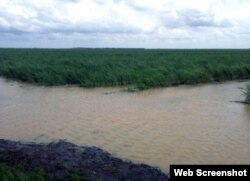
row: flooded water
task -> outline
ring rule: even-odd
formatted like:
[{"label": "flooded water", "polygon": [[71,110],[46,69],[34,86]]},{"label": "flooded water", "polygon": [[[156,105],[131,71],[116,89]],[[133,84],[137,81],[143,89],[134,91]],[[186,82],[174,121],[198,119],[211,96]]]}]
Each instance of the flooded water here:
[{"label": "flooded water", "polygon": [[75,87],[38,87],[0,79],[0,138],[27,141],[46,142],[59,139],[64,139],[81,145],[98,146],[121,158],[158,167],[167,172],[170,164],[250,164],[250,106],[233,102],[245,99],[240,88],[245,86],[247,82],[229,82],[221,84],[210,84],[195,86],[184,86],[149,90],[138,93],[130,93],[122,91],[122,88],[108,88],[86,89]]}]

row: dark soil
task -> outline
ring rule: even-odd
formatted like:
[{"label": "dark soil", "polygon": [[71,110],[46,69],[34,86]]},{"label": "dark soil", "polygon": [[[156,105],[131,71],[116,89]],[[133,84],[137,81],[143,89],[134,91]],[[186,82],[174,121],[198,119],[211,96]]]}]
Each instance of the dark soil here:
[{"label": "dark soil", "polygon": [[250,103],[250,102],[244,101],[231,101],[237,103],[245,104],[249,105]]},{"label": "dark soil", "polygon": [[108,153],[96,147],[84,147],[75,145],[65,141],[60,141],[47,144],[36,144],[34,143],[26,144],[19,142],[0,139],[0,163],[7,164],[13,166],[20,166],[28,170],[42,169],[46,174],[50,175],[52,180],[64,180],[74,175],[76,175],[84,180],[113,181],[167,181],[169,180],[167,175],[158,169],[142,164],[134,164],[130,162],[126,162],[120,159],[113,157]]}]

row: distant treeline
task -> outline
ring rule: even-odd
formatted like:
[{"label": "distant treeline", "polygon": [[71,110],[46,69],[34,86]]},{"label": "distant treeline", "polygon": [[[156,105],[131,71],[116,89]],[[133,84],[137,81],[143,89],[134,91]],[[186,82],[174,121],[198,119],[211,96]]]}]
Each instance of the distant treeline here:
[{"label": "distant treeline", "polygon": [[53,85],[76,84],[85,87],[108,86],[121,86],[128,85],[135,86],[142,89],[152,87],[159,87],[183,84],[194,84],[208,82],[250,78],[250,50],[188,50],[184,50],[126,49],[94,49],[75,48],[71,49],[0,49],[0,75],[10,78],[16,79],[27,82],[45,85]]}]

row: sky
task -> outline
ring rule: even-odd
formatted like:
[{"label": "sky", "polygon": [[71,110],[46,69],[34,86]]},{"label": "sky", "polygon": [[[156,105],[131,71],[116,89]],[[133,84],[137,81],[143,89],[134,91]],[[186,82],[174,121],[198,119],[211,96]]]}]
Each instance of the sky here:
[{"label": "sky", "polygon": [[250,0],[0,0],[0,47],[37,48],[70,48],[74,47],[107,48],[211,48],[250,48]]}]

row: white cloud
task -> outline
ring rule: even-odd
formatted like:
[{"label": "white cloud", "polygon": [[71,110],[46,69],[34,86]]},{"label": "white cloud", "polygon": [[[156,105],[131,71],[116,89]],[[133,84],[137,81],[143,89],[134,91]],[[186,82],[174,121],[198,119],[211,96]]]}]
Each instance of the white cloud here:
[{"label": "white cloud", "polygon": [[249,21],[250,15],[250,1],[246,0],[143,0],[35,0],[0,0],[0,47],[77,47],[131,47],[166,48],[250,48],[250,25]]}]

